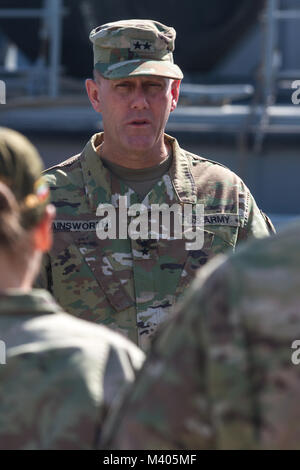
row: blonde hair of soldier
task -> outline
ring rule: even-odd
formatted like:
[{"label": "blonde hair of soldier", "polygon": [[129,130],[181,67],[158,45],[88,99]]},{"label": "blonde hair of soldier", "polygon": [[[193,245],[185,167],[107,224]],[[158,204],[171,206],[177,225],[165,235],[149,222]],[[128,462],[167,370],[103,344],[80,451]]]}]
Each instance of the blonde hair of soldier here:
[{"label": "blonde hair of soldier", "polygon": [[51,225],[55,212],[54,206],[49,205],[49,188],[41,174],[43,167],[42,161],[37,151],[27,138],[15,131],[5,128],[0,128],[0,256],[1,262],[0,283],[0,289],[13,288],[31,288],[32,283],[39,269],[42,254],[50,248],[52,241]]}]

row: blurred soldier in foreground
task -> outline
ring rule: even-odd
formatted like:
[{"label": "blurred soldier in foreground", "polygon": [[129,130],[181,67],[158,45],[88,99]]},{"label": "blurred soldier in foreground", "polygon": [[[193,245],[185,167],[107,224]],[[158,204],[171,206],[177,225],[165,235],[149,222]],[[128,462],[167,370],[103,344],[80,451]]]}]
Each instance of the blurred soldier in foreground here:
[{"label": "blurred soldier in foreground", "polygon": [[[180,83],[183,75],[180,69],[173,61],[175,30],[158,22],[149,20],[127,20],[102,25],[93,30],[90,36],[94,49],[94,80],[86,80],[87,91],[93,108],[102,115],[104,132],[93,135],[82,152],[47,171],[52,201],[58,210],[54,226],[54,246],[45,259],[40,284],[49,290],[69,313],[97,323],[102,323],[123,333],[146,350],[158,325],[173,313],[174,304],[190,284],[198,268],[203,266],[215,254],[233,250],[238,243],[251,237],[265,237],[273,230],[267,219],[259,210],[249,190],[237,175],[221,165],[181,149],[175,139],[164,133],[169,114],[177,107]],[[144,211],[150,219],[153,205],[165,206],[166,216],[174,204],[178,207],[189,206],[196,218],[196,205],[204,205],[204,244],[198,248],[186,248],[186,239],[170,236],[164,237],[148,232],[135,239],[127,233],[127,228],[138,221],[136,209],[130,214],[122,212],[123,199],[131,210],[138,204],[143,204]],[[108,231],[101,239],[95,229],[102,215],[97,210],[100,204],[110,208],[107,223]],[[111,213],[116,214],[115,220],[125,222],[125,236],[111,234],[114,218]]]},{"label": "blurred soldier in foreground", "polygon": [[92,449],[95,443],[108,407],[115,396],[135,376],[135,368],[140,366],[143,359],[143,353],[123,337],[103,327],[94,325],[66,314],[46,291],[30,289],[39,270],[42,254],[51,247],[51,226],[55,210],[48,202],[49,189],[41,175],[41,161],[34,147],[21,135],[13,131],[0,128],[0,337],[2,348],[0,367],[0,449]]},{"label": "blurred soldier in foreground", "polygon": [[174,319],[167,324],[156,340],[133,389],[121,407],[118,416],[109,424],[102,444],[103,448],[125,449],[300,449],[300,263],[300,223],[282,231],[278,237],[253,242],[228,259],[221,255],[208,264],[198,275]]}]

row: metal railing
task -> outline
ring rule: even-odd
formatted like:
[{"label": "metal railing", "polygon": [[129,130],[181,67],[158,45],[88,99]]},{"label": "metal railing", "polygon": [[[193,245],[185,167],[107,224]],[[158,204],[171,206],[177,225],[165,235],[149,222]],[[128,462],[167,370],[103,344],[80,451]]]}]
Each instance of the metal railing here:
[{"label": "metal railing", "polygon": [[263,105],[263,109],[259,125],[255,137],[254,149],[258,153],[261,151],[266,130],[270,127],[270,117],[269,108],[275,103],[278,90],[277,83],[279,79],[291,79],[300,77],[300,70],[295,69],[291,70],[285,69],[280,69],[280,63],[279,56],[282,51],[279,52],[279,22],[282,21],[300,20],[300,8],[296,10],[287,7],[282,10],[280,0],[267,0],[265,12],[263,18],[265,44],[263,52],[261,85]]},{"label": "metal railing", "polygon": [[[1,27],[1,19],[12,19],[39,18],[42,22],[44,28],[49,39],[49,64],[39,65],[38,72],[42,72],[44,76],[49,72],[48,83],[48,95],[51,97],[56,97],[59,93],[59,78],[61,55],[61,29],[62,17],[65,12],[63,8],[63,0],[43,0],[43,7],[39,8],[26,8],[0,8],[0,29]],[[37,68],[35,64],[25,67],[25,72],[29,74],[29,79],[35,80]]]}]

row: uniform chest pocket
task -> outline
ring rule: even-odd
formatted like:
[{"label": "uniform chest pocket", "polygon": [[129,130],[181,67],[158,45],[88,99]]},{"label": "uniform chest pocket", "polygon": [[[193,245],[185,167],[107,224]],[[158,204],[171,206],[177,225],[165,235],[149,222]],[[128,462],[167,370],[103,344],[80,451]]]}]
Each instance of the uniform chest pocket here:
[{"label": "uniform chest pocket", "polygon": [[225,253],[233,250],[233,245],[220,236],[215,232],[207,230],[204,230],[203,246],[199,249],[187,251],[186,259],[176,291],[176,297],[182,294],[190,285],[196,274],[196,271],[202,267],[212,258],[216,255],[221,253]]},{"label": "uniform chest pocket", "polygon": [[[88,234],[64,232],[56,233],[54,246],[51,253],[51,263],[53,282],[53,293],[62,306],[71,313],[89,320],[93,319],[98,322],[106,322],[106,317],[126,309],[134,304],[133,298],[126,289],[124,280],[117,276],[110,262],[108,240],[99,240],[94,232]],[[80,316],[77,312],[83,312]],[[128,278],[130,274],[126,273]]]}]

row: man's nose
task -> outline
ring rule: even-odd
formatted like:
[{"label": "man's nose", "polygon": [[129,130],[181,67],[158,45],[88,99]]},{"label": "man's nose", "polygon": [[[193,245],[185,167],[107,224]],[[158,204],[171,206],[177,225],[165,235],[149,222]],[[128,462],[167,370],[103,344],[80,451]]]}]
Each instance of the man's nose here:
[{"label": "man's nose", "polygon": [[149,104],[147,98],[145,90],[141,87],[136,87],[136,88],[133,93],[132,97],[131,106],[134,109],[145,109],[149,108]]}]

